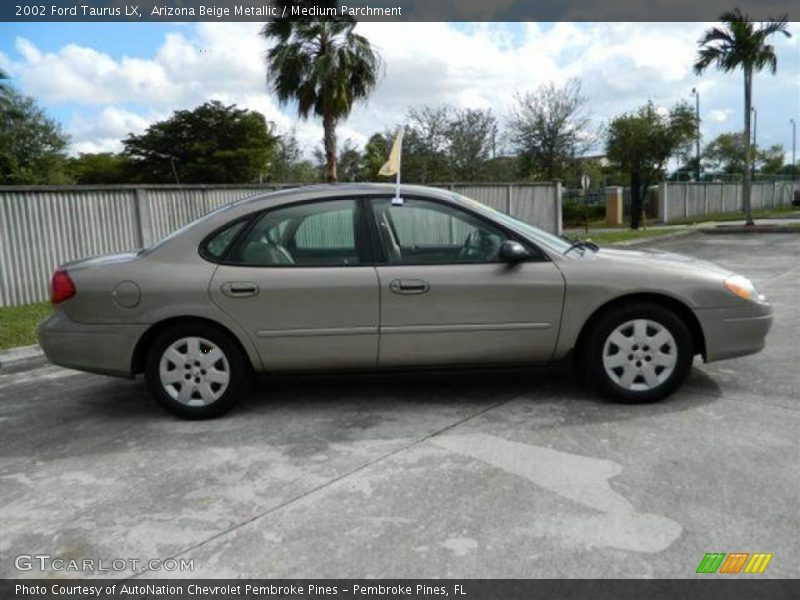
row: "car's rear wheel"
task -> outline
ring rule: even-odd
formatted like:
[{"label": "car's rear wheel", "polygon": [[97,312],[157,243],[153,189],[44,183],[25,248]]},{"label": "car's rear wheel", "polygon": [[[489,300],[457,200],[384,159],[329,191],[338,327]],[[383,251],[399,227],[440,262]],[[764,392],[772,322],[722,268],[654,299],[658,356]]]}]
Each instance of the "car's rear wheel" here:
[{"label": "car's rear wheel", "polygon": [[658,401],[668,396],[680,386],[689,374],[694,354],[691,334],[685,323],[672,311],[660,305],[643,303],[620,306],[602,315],[589,333],[584,350],[583,363],[589,381],[610,397],[623,402],[634,403]]},{"label": "car's rear wheel", "polygon": [[219,416],[229,411],[246,391],[249,375],[249,370],[246,360],[238,346],[226,332],[212,326],[201,324],[188,324],[170,328],[158,335],[151,345],[146,359],[145,374],[150,392],[167,411],[186,419],[204,419]]}]

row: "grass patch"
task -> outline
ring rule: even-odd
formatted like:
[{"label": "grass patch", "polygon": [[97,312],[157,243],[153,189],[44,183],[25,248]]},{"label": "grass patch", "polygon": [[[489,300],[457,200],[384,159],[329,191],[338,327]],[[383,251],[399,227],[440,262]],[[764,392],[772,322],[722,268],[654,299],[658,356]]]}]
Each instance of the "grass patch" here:
[{"label": "grass patch", "polygon": [[0,308],[0,350],[8,349],[13,347],[30,345],[36,343],[36,329],[38,325],[52,310],[50,303],[38,303],[29,305]]},{"label": "grass patch", "polygon": [[587,235],[581,234],[574,236],[575,238],[594,242],[601,245],[613,244],[635,240],[649,238],[654,238],[676,233],[676,229],[640,229],[638,230],[630,230],[599,232],[594,232]]}]

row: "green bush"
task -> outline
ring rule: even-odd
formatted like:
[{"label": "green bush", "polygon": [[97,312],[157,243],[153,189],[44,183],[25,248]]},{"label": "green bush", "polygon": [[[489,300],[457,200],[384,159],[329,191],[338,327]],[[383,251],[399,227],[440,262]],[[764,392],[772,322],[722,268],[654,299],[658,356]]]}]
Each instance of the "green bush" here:
[{"label": "green bush", "polygon": [[563,211],[562,215],[564,225],[569,226],[576,226],[583,225],[586,221],[591,222],[605,219],[605,206],[594,204],[586,204],[574,201],[568,201],[563,204]]}]

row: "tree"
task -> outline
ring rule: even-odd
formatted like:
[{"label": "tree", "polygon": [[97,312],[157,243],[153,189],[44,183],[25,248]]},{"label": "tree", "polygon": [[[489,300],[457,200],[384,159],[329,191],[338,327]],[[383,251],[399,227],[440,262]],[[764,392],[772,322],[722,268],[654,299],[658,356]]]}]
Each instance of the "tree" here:
[{"label": "tree", "polygon": [[454,112],[448,130],[450,169],[454,179],[458,181],[473,181],[480,180],[485,177],[486,163],[492,156],[497,134],[497,122],[490,110],[469,109]]},{"label": "tree", "polygon": [[754,225],[750,200],[751,194],[750,167],[751,157],[750,148],[753,74],[767,67],[774,76],[777,70],[777,57],[773,46],[766,43],[771,36],[781,33],[789,37],[787,18],[772,19],[757,26],[737,8],[726,12],[719,17],[723,27],[714,27],[706,31],[699,41],[698,55],[694,67],[696,74],[700,75],[713,64],[721,71],[730,72],[742,67],[744,75],[744,168],[743,205],[747,225]]},{"label": "tree", "polygon": [[451,106],[445,105],[437,106],[424,105],[410,108],[407,117],[407,128],[404,139],[403,150],[403,175],[406,180],[421,183],[428,183],[448,181],[452,178],[449,154],[451,142],[450,136],[454,110]]},{"label": "tree", "polygon": [[775,175],[781,173],[784,166],[784,160],[785,152],[784,147],[780,144],[775,144],[767,148],[758,151],[757,155],[758,169],[761,174],[768,175]]},{"label": "tree", "polygon": [[302,154],[294,130],[286,134],[280,136],[276,142],[276,148],[269,169],[269,181],[284,183],[312,183],[320,181],[315,165],[310,161],[302,158]]},{"label": "tree", "polygon": [[54,184],[67,183],[68,179],[64,171],[65,159],[65,152],[69,139],[62,131],[59,125],[47,116],[32,98],[21,94],[9,86],[5,86],[0,91],[0,175],[0,184],[13,185]]},{"label": "tree", "polygon": [[[747,145],[744,135],[740,132],[724,133],[719,135],[706,146],[703,152],[703,161],[707,169],[716,173],[733,174],[744,174],[746,166],[745,158]],[[749,150],[752,158],[752,149]]]},{"label": "tree", "polygon": [[282,105],[295,100],[299,117],[306,119],[312,112],[323,121],[327,177],[330,182],[337,182],[337,154],[336,131],[337,124],[348,116],[355,102],[366,99],[376,84],[381,62],[379,57],[366,38],[354,32],[356,22],[348,17],[325,21],[301,20],[275,20],[265,24],[261,34],[274,44],[267,54],[267,79]]},{"label": "tree", "polygon": [[388,158],[392,141],[391,137],[385,134],[379,133],[375,133],[369,139],[365,146],[362,158],[362,170],[360,178],[363,181],[376,181],[378,176],[379,171]]},{"label": "tree", "polygon": [[533,93],[518,94],[508,122],[511,144],[521,160],[521,176],[534,179],[564,179],[569,166],[576,158],[586,153],[595,141],[589,129],[589,118],[585,111],[587,99],[582,93],[580,80],[572,79],[560,87],[553,83],[545,84]]},{"label": "tree", "polygon": [[67,170],[76,184],[110,184],[129,183],[136,180],[131,159],[123,154],[105,153],[82,153],[77,157],[68,159]]},{"label": "tree", "polygon": [[351,182],[359,181],[363,168],[363,157],[353,141],[348,139],[343,145],[338,157],[338,166],[339,176],[342,181]]},{"label": "tree", "polygon": [[6,82],[10,79],[7,73],[0,68],[0,94],[6,91],[9,87]]},{"label": "tree", "polygon": [[515,156],[496,156],[487,160],[483,167],[485,181],[490,182],[511,182],[516,180],[520,171],[519,158]]},{"label": "tree", "polygon": [[192,110],[175,111],[169,119],[150,125],[145,133],[138,135],[129,135],[123,142],[125,154],[134,161],[135,170],[143,182],[215,183],[241,183],[258,182],[268,175],[268,165],[276,147],[276,139],[263,115],[257,112],[238,108],[234,105],[226,106],[217,101],[210,101]]},{"label": "tree", "polygon": [[[688,181],[694,179],[700,171],[696,155],[690,156],[686,153],[681,153],[677,157],[679,165],[676,170],[667,177],[667,181]],[[701,159],[699,165],[703,164],[702,157]]]},{"label": "tree", "polygon": [[638,229],[642,210],[642,199],[648,187],[658,181],[663,175],[669,159],[694,140],[696,129],[696,118],[694,109],[686,103],[678,103],[666,114],[661,113],[651,101],[636,111],[616,117],[609,125],[606,134],[606,154],[610,161],[629,174],[630,179],[632,204],[631,211],[631,229]]}]

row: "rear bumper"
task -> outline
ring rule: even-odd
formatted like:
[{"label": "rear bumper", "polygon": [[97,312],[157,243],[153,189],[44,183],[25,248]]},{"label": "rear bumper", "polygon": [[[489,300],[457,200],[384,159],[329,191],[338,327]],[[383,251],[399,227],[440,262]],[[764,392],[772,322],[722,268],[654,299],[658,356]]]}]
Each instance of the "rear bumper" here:
[{"label": "rear bumper", "polygon": [[764,348],[767,334],[773,322],[773,310],[769,304],[749,303],[730,308],[699,309],[695,311],[704,333],[706,349],[705,360],[710,362],[738,357],[756,353]]},{"label": "rear bumper", "polygon": [[41,323],[38,329],[39,343],[49,361],[60,366],[90,372],[121,377],[132,377],[132,359],[136,344],[147,327],[143,325],[113,324],[92,325],[73,322],[62,312],[56,311],[48,319]]}]

